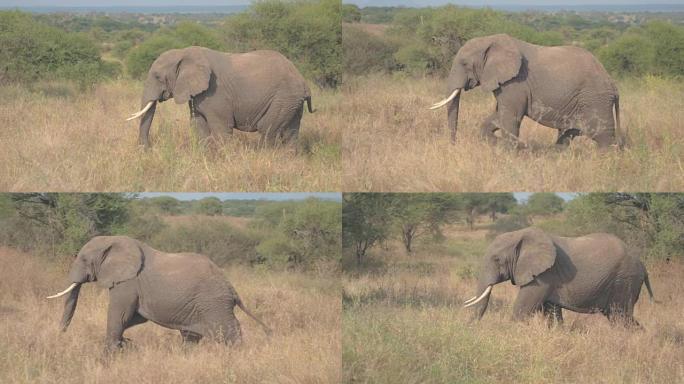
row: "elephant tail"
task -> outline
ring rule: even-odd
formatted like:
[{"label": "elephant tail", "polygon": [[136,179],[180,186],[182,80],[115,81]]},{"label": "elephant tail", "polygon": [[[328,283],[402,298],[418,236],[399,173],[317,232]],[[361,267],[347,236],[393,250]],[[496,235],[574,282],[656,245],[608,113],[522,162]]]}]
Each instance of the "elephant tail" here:
[{"label": "elephant tail", "polygon": [[267,326],[247,309],[246,308],[242,302],[242,300],[237,295],[235,302],[238,307],[246,314],[254,320],[260,325],[261,325],[266,335],[270,337],[272,334],[272,330]]},{"label": "elephant tail", "polygon": [[648,291],[649,295],[649,301],[652,303],[656,302],[657,303],[659,302],[655,300],[647,272],[645,272],[644,283]]},{"label": "elephant tail", "polygon": [[306,101],[309,113],[314,113],[315,111],[312,107],[312,100],[311,95],[309,95],[305,97],[305,101]]},{"label": "elephant tail", "polygon": [[614,111],[615,129],[615,133],[617,140],[619,149],[623,149],[627,144],[627,137],[626,133],[623,134],[621,127],[620,121],[619,102],[619,94],[616,93],[613,103]]}]

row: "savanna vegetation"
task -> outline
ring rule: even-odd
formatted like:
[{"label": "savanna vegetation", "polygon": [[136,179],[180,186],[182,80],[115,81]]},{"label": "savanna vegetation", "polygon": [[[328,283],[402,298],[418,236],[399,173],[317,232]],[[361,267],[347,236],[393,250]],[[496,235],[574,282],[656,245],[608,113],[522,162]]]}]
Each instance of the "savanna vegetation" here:
[{"label": "savanna vegetation", "polygon": [[[202,15],[159,15],[149,18],[98,15],[28,14],[16,11],[0,11],[0,125],[7,127],[0,135],[3,168],[2,190],[19,191],[51,190],[55,191],[204,190],[257,190],[264,191],[339,190],[341,183],[340,148],[342,127],[334,112],[340,98],[335,89],[340,82],[341,60],[341,29],[329,27],[340,24],[339,3],[333,0],[284,1],[258,1],[244,11],[219,18]],[[151,63],[165,50],[197,45],[228,52],[242,52],[260,49],[275,49],[289,58],[311,84],[315,113],[303,116],[299,143],[292,148],[258,149],[258,135],[238,132],[225,145],[212,149],[200,145],[190,124],[187,106],[164,104],[152,128],[154,148],[145,154],[136,144],[137,123],[124,121],[127,116],[139,108],[142,82]]]},{"label": "savanna vegetation", "polygon": [[[7,383],[52,382],[78,383],[83,382],[117,383],[130,381],[179,383],[196,382],[254,383],[271,382],[329,383],[340,381],[340,308],[338,272],[341,204],[335,201],[312,199],[301,201],[223,201],[210,197],[194,201],[181,201],[169,196],[142,198],[126,194],[32,194],[0,194],[0,317],[0,382]],[[209,256],[225,270],[226,277],[233,283],[247,306],[273,329],[273,336],[267,337],[258,325],[238,310],[237,315],[243,328],[244,342],[238,349],[205,341],[196,346],[183,346],[177,332],[149,323],[134,328],[125,333],[134,345],[112,359],[103,359],[102,351],[107,314],[108,293],[90,283],[83,287],[78,309],[68,333],[60,333],[58,325],[62,303],[46,300],[45,296],[64,284],[72,255],[91,237],[99,234],[124,234],[143,240],[159,250],[200,252]]]},{"label": "savanna vegetation", "polygon": [[[343,11],[344,87],[343,110],[354,111],[344,138],[343,151],[345,191],[431,191],[590,190],[594,191],[637,190],[678,191],[684,183],[684,179],[672,175],[681,175],[682,140],[679,134],[684,84],[684,29],[681,18],[608,13],[509,13],[485,9],[474,9],[451,6],[413,9],[377,8],[359,9],[349,4]],[[470,38],[502,33],[539,45],[578,45],[592,52],[618,82],[622,131],[630,144],[625,151],[599,153],[590,140],[574,140],[569,151],[554,148],[555,131],[525,118],[521,131],[521,141],[527,145],[525,150],[511,151],[486,145],[479,137],[479,126],[494,109],[495,102],[492,95],[479,89],[469,92],[461,100],[460,127],[456,146],[449,145],[445,112],[428,110],[430,105],[444,97],[446,77],[455,53]]]},{"label": "savanna vegetation", "polygon": [[[684,376],[684,323],[679,309],[684,302],[681,296],[684,271],[684,197],[680,194],[584,193],[567,202],[554,194],[534,194],[524,202],[517,202],[510,193],[497,194],[345,194],[343,212],[343,382],[368,383],[422,383],[587,382],[614,383],[679,382]],[[612,325],[601,315],[564,312],[565,321],[561,326],[549,327],[541,315],[522,322],[512,322],[509,315],[518,289],[506,283],[494,287],[492,303],[481,321],[471,322],[471,314],[462,304],[475,290],[477,268],[487,246],[495,235],[533,225],[555,234],[574,236],[600,231],[615,233],[627,242],[646,264],[657,302],[649,303],[644,292],[636,307],[635,316],[643,326],[643,331]],[[410,252],[405,247],[404,227],[408,221],[421,228]],[[360,241],[371,242],[362,257],[358,256],[356,244]],[[440,211],[438,218],[430,213]]]}]

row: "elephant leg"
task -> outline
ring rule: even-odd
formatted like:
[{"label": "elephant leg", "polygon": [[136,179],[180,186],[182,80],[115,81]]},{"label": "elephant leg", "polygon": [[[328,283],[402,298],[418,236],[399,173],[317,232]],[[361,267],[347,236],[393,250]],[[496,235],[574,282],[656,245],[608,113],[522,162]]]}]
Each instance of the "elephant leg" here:
[{"label": "elephant leg", "polygon": [[[294,106],[290,103],[278,103],[274,101],[267,111],[257,124],[257,128],[261,135],[260,145],[265,146],[275,146],[277,142],[278,137],[284,138],[284,130],[288,129],[299,129],[299,122],[303,108],[301,104]],[[296,119],[296,115],[300,115],[299,119]],[[295,125],[294,120],[298,120]]]},{"label": "elephant leg", "polygon": [[210,136],[210,131],[209,126],[205,117],[199,113],[194,115],[192,119],[192,123],[200,141],[205,143]]},{"label": "elephant leg", "polygon": [[493,145],[497,143],[497,138],[494,134],[495,131],[499,129],[499,128],[496,122],[497,114],[496,112],[489,115],[483,122],[480,127],[480,135],[481,139],[488,143]]},{"label": "elephant leg", "polygon": [[530,283],[520,288],[520,289],[513,306],[513,312],[512,316],[513,320],[521,320],[543,309],[543,306],[551,291],[551,287],[547,284],[541,283],[535,280]]},{"label": "elephant leg", "polygon": [[105,352],[107,353],[115,351],[122,347],[124,342],[123,335],[124,330],[134,325],[141,323],[143,318],[137,313],[138,303],[137,287],[134,279],[121,283],[110,289],[109,294],[110,298],[108,310],[107,323],[107,328],[105,342]]},{"label": "elephant leg", "polygon": [[297,112],[293,117],[288,125],[282,130],[281,134],[281,138],[282,142],[286,144],[295,141],[298,137],[299,130],[300,128],[301,120],[303,113],[303,104]]},{"label": "elephant leg", "polygon": [[526,114],[527,110],[527,97],[524,92],[514,87],[508,87],[505,89],[501,89],[495,92],[495,96],[497,101],[496,112],[496,117],[492,121],[496,127],[501,131],[501,140],[514,148],[520,147],[519,136],[520,126],[523,118]]}]

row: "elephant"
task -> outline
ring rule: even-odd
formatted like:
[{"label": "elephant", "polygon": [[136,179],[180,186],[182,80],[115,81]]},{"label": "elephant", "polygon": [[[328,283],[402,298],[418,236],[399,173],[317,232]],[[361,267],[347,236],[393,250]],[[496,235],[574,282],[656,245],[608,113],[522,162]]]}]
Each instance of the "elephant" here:
[{"label": "elephant", "polygon": [[481,86],[483,90],[493,92],[496,100],[496,110],[485,119],[480,128],[481,137],[492,144],[498,140],[493,132],[500,130],[503,141],[513,144],[519,144],[518,138],[521,122],[525,116],[541,124],[558,130],[556,145],[566,146],[574,136],[583,135],[593,139],[601,149],[615,144],[621,149],[624,143],[620,130],[619,95],[615,83],[599,61],[590,53],[582,48],[571,46],[544,47],[528,43],[503,34],[470,39],[459,50],[454,58],[447,81],[448,95],[445,99],[434,104],[430,109],[438,109],[447,105],[451,143],[455,143],[458,121],[460,93]]},{"label": "elephant", "polygon": [[150,147],[149,133],[157,103],[173,98],[177,104],[188,103],[191,119],[200,138],[224,138],[235,129],[247,132],[258,131],[261,135],[261,144],[275,145],[277,141],[288,142],[297,139],[305,101],[310,113],[314,113],[311,103],[311,92],[304,78],[290,61],[278,52],[265,50],[231,54],[196,46],[182,49],[172,49],[161,54],[152,64],[145,82],[140,111],[133,114],[127,120],[141,118],[139,126],[139,144],[146,148]]},{"label": "elephant", "polygon": [[123,332],[130,327],[150,321],[167,328],[179,330],[184,342],[197,342],[206,337],[229,344],[238,344],[241,340],[241,328],[233,310],[236,305],[263,327],[266,334],[271,334],[270,329],[247,309],[233,287],[224,277],[221,269],[206,256],[192,253],[163,253],[139,241],[125,236],[97,236],[88,241],[74,258],[69,272],[70,286],[62,292],[48,297],[49,299],[67,295],[60,325],[62,332],[66,331],[75,312],[81,285],[90,281],[109,291],[109,301],[105,342],[105,352],[111,352],[122,347],[125,342]]},{"label": "elephant", "polygon": [[579,237],[562,237],[549,234],[534,226],[520,230],[501,234],[494,239],[487,249],[479,271],[477,294],[465,302],[465,307],[476,307],[475,318],[480,320],[486,311],[493,286],[508,280],[520,288],[513,306],[512,319],[520,320],[536,312],[543,312],[549,321],[562,322],[562,309],[583,313],[602,312],[612,323],[621,322],[628,325],[639,326],[632,314],[644,282],[653,303],[653,294],[646,269],[637,256],[629,254],[627,245],[616,236],[605,233],[595,233]]}]

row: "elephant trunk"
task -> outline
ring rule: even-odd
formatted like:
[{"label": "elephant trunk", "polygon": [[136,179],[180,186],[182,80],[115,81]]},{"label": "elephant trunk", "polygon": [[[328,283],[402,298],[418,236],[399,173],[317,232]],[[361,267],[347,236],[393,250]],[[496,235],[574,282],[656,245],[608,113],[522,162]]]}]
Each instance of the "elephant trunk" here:
[{"label": "elephant trunk", "polygon": [[448,105],[448,124],[450,132],[450,139],[452,144],[455,144],[456,140],[456,134],[457,130],[459,109],[460,99],[460,91],[451,101]]},{"label": "elephant trunk", "polygon": [[146,103],[143,100],[143,103],[147,104],[149,107],[142,116],[139,127],[139,144],[144,146],[146,148],[150,147],[149,137],[149,133],[156,109],[157,102],[153,101]]},{"label": "elephant trunk", "polygon": [[64,310],[60,326],[62,332],[66,331],[68,327],[75,312],[79,295],[81,284],[77,284],[70,292],[68,297],[66,298],[64,306]]}]

